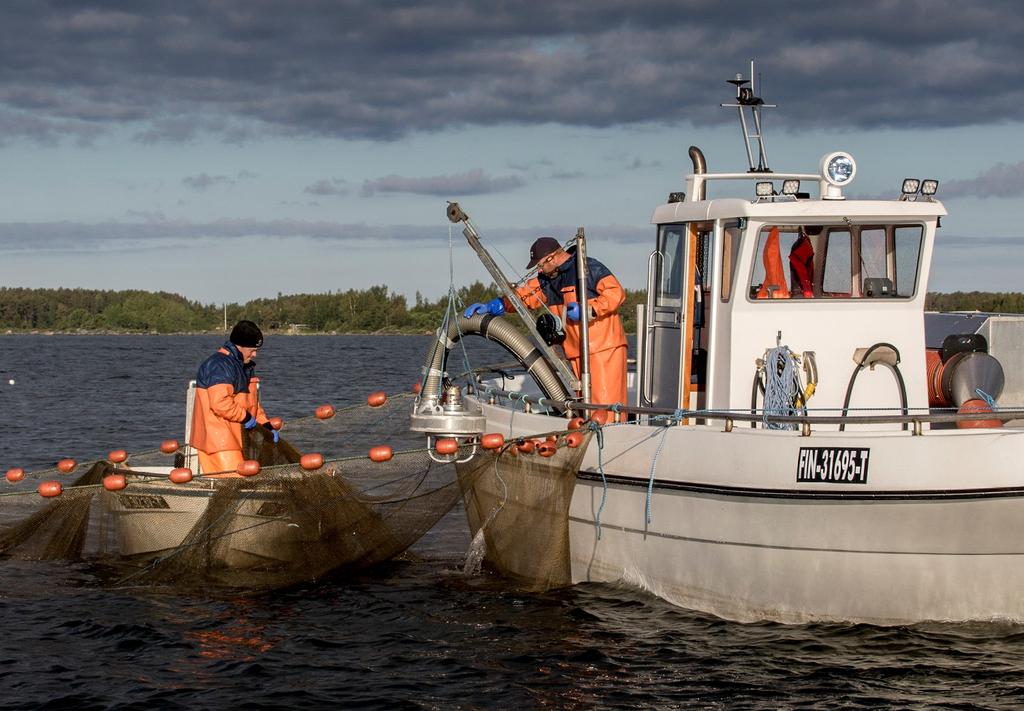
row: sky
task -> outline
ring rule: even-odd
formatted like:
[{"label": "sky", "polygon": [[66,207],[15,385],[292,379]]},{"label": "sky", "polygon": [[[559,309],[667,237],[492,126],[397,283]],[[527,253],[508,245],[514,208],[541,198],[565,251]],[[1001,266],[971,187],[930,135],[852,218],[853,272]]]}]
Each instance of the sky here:
[{"label": "sky", "polygon": [[490,278],[445,217],[446,200],[458,200],[510,276],[523,271],[530,242],[540,234],[566,239],[585,226],[591,255],[606,263],[628,288],[642,288],[653,237],[652,212],[691,170],[687,147],[701,146],[711,171],[745,171],[746,158],[735,112],[719,107],[735,95],[727,80],[756,63],[759,96],[779,107],[764,111],[768,162],[777,171],[815,172],[821,155],[847,149],[858,161],[858,174],[848,196],[897,195],[903,177],[936,178],[948,213],[940,231],[929,290],[1024,290],[1024,228],[1017,216],[1024,190],[1024,6],[1017,1],[863,0],[856,3],[609,0],[522,2],[439,0],[178,0],[174,3],[8,0],[0,5],[0,286],[162,290],[205,303],[240,302],[283,294],[328,292],[384,284],[397,293],[438,298],[449,289],[449,239],[456,285]]}]

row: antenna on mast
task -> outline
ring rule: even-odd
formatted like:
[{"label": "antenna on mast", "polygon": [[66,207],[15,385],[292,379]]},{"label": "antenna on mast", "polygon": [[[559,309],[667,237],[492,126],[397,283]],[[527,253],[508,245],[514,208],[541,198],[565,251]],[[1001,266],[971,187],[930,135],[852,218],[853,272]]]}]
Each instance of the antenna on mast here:
[{"label": "antenna on mast", "polygon": [[[754,74],[754,62],[750,61],[750,79],[743,78],[742,74],[737,73],[734,79],[726,80],[735,86],[737,92],[736,103],[722,103],[721,107],[737,107],[749,166],[749,172],[768,173],[772,171],[768,166],[767,158],[763,135],[760,112],[761,108],[776,108],[775,104],[767,104],[759,97],[755,95]],[[756,140],[758,148],[758,162],[755,168],[751,141]],[[753,125],[753,133],[748,125],[745,108],[749,110]]]}]

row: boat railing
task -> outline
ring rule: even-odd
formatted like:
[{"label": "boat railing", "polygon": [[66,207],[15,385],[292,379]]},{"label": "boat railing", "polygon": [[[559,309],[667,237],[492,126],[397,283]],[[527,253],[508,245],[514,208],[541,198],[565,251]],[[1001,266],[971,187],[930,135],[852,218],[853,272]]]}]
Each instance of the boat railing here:
[{"label": "boat railing", "polygon": [[521,402],[529,412],[533,407],[552,407],[565,411],[567,416],[586,414],[595,411],[610,411],[643,417],[666,424],[675,424],[692,420],[723,421],[726,431],[731,431],[736,422],[788,425],[797,425],[803,435],[809,435],[814,425],[848,425],[908,424],[913,435],[922,434],[924,424],[952,423],[997,420],[1003,423],[1024,418],[1024,409],[1018,407],[971,413],[923,411],[918,413],[901,414],[787,415],[767,413],[763,411],[706,409],[689,410],[610,404],[587,403],[580,400],[560,400],[482,385],[476,385],[476,395],[488,398],[492,405],[499,399],[506,399],[511,403]]}]

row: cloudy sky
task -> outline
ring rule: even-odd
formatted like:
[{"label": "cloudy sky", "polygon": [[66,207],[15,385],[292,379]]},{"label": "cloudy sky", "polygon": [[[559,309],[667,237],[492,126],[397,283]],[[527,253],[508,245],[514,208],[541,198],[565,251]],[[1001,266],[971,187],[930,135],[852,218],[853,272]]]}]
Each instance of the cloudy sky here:
[{"label": "cloudy sky", "polygon": [[[490,244],[521,269],[529,242],[540,233],[566,238],[585,225],[593,254],[607,263],[629,287],[641,287],[653,233],[651,211],[689,173],[688,145],[702,146],[712,170],[743,170],[747,166],[735,117],[718,106],[733,94],[725,81],[757,60],[761,95],[780,107],[766,114],[767,152],[776,170],[814,172],[821,154],[847,149],[859,160],[853,195],[895,195],[904,176],[937,178],[950,217],[944,220],[930,289],[1024,290],[1024,230],[1017,215],[1024,189],[1024,7],[1017,2],[862,0],[858,3],[562,0],[503,2],[340,0],[178,0],[173,3],[10,0],[0,5],[0,286],[130,288],[173,291],[207,303],[386,284],[396,291],[438,297],[448,288],[448,230],[444,201],[459,200]],[[456,281],[486,277],[457,233]]]}]

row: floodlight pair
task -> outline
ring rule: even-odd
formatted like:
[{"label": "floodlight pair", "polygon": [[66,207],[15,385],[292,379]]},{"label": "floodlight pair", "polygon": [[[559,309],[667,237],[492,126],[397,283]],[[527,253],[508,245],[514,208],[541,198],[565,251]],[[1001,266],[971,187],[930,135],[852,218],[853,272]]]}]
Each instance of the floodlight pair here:
[{"label": "floodlight pair", "polygon": [[[755,184],[756,196],[760,198],[764,197],[768,197],[776,195],[773,182],[769,181],[762,181]],[[795,195],[799,192],[800,182],[798,179],[787,179],[783,181],[781,195],[791,196]]]},{"label": "floodlight pair", "polygon": [[903,182],[901,192],[903,196],[916,195],[919,191],[924,196],[931,196],[935,195],[937,191],[938,181],[933,179],[926,179],[922,180],[911,178],[906,178]]}]

